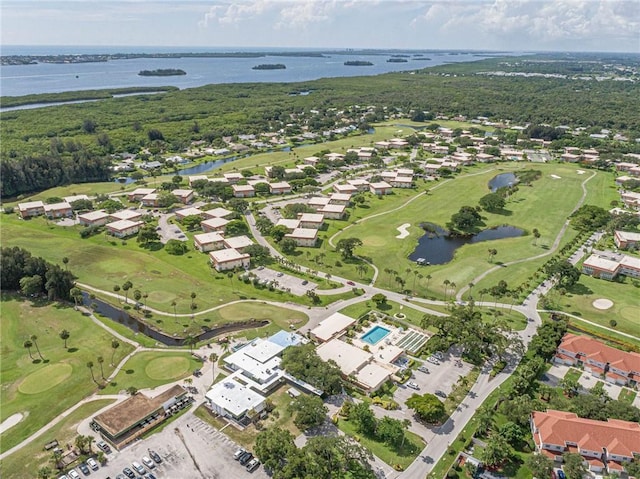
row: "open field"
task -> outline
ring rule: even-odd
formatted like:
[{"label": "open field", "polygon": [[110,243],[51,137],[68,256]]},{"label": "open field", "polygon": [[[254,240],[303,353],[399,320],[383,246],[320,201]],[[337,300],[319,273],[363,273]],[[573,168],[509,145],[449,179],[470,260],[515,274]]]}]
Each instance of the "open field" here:
[{"label": "open field", "polygon": [[99,394],[117,394],[132,386],[138,389],[154,388],[190,376],[194,370],[202,366],[202,362],[198,360],[188,353],[145,351],[136,354],[131,357],[112,381],[101,390]]},{"label": "open field", "polygon": [[[640,304],[638,300],[640,289],[634,285],[631,278],[626,278],[624,283],[615,282],[598,279],[585,275],[581,275],[579,282],[571,288],[565,296],[557,296],[557,302],[562,305],[562,310],[596,323],[608,327],[640,337]],[[593,307],[593,301],[601,298],[608,299],[614,302],[613,306],[607,310],[601,310]],[[610,322],[614,320],[617,324],[613,326]]]},{"label": "open field", "polygon": [[[27,414],[23,420],[2,435],[2,449],[9,449],[49,422],[53,418],[96,390],[96,386],[87,367],[88,360],[94,363],[93,371],[97,380],[101,375],[98,357],[104,357],[103,369],[106,377],[112,372],[111,359],[114,351],[111,347],[112,336],[97,326],[88,318],[68,306],[41,302],[33,303],[17,296],[2,294],[2,337],[2,390],[0,396],[2,404],[0,421],[16,413]],[[37,337],[37,344],[45,361],[40,359],[35,346],[31,347],[32,360],[23,344],[34,333]],[[132,347],[124,342],[115,350],[114,361],[115,365],[127,354],[132,351]],[[67,343],[69,349],[64,349],[59,333],[64,329],[71,333]]]},{"label": "open field", "polygon": [[120,285],[129,279],[134,285],[131,291],[138,289],[149,294],[147,301],[149,307],[173,313],[172,301],[177,301],[176,313],[190,314],[191,292],[197,292],[197,312],[228,302],[240,299],[265,299],[279,301],[296,301],[306,304],[311,302],[307,297],[296,297],[278,290],[258,289],[235,279],[230,281],[225,274],[216,273],[209,265],[207,255],[194,251],[181,256],[171,256],[163,250],[153,251],[140,247],[134,239],[123,241],[101,235],[81,240],[78,233],[80,227],[62,227],[47,223],[44,218],[36,218],[27,221],[21,220],[13,215],[3,215],[2,246],[18,245],[52,262],[61,263],[63,255],[69,257],[69,269],[77,275],[79,281],[107,291],[112,291],[115,284]]},{"label": "open field", "polygon": [[[60,443],[60,447],[66,450],[66,444],[73,444],[77,434],[77,427],[79,422],[115,401],[111,399],[101,399],[82,405],[59,423],[48,430],[41,436],[34,441],[14,453],[0,463],[0,475],[6,479],[23,479],[27,477],[36,477],[39,468],[45,466],[55,469],[50,461],[52,453],[44,450],[43,445],[55,439]],[[55,473],[52,477],[59,477]]]},{"label": "open field", "polygon": [[[580,185],[587,175],[577,175],[575,167],[571,165],[549,164],[507,164],[475,166],[455,179],[432,184],[428,195],[419,198],[390,215],[383,215],[362,221],[337,237],[334,241],[347,237],[356,237],[362,239],[364,246],[356,249],[357,254],[372,259],[381,272],[377,283],[383,286],[392,287],[394,274],[389,275],[386,271],[395,269],[402,278],[416,270],[425,278],[430,275],[428,295],[441,297],[444,292],[443,281],[448,280],[461,287],[491,266],[486,255],[487,247],[494,247],[499,251],[492,263],[503,263],[544,253],[544,245],[550,245],[580,197],[582,192]],[[418,222],[429,222],[444,226],[452,214],[464,205],[476,205],[479,198],[488,192],[487,182],[497,174],[524,168],[540,169],[544,175],[530,187],[523,186],[507,203],[505,214],[482,213],[487,228],[507,224],[515,226],[525,230],[525,236],[466,245],[457,251],[453,261],[447,264],[418,268],[407,258],[424,232],[418,226]],[[409,237],[398,241],[396,226],[410,222]],[[538,228],[542,235],[536,247],[529,232],[534,228]],[[426,282],[423,278],[416,289],[426,288]],[[406,288],[413,288],[413,279],[408,278]],[[610,178],[609,174],[598,172],[598,176]],[[551,173],[560,176],[559,181],[550,177]],[[464,196],[455,192],[465,191]],[[557,199],[562,198],[561,204]]]}]

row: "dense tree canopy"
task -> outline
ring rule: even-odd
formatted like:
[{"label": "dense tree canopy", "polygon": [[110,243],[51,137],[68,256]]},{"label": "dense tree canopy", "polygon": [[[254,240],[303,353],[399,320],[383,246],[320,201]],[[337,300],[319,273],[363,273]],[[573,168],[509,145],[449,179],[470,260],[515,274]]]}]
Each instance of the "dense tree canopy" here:
[{"label": "dense tree canopy", "polygon": [[341,372],[334,361],[326,362],[320,359],[316,352],[313,344],[309,343],[301,346],[289,347],[284,350],[281,365],[288,373],[311,384],[329,394],[334,394],[340,392],[342,388]]}]

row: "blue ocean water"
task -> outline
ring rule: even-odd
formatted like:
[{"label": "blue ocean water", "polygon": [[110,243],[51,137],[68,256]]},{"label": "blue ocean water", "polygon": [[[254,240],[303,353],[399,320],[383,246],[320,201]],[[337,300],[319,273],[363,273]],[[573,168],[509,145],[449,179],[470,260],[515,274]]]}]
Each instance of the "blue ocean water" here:
[{"label": "blue ocean water", "polygon": [[[264,82],[294,82],[312,80],[327,77],[339,77],[373,75],[396,71],[412,71],[445,63],[479,60],[486,57],[480,52],[413,51],[403,52],[395,50],[376,55],[342,54],[330,54],[323,57],[295,57],[269,56],[257,58],[142,58],[92,63],[13,65],[0,67],[0,96],[20,96],[30,94],[140,86],[175,86],[182,89],[196,87],[208,84]],[[45,46],[2,46],[2,55],[106,54],[121,53],[246,52],[315,51],[310,49],[260,48],[216,48],[208,47],[179,48],[163,47]],[[165,77],[142,77],[137,74],[141,70],[168,69],[183,69],[188,75]],[[288,67],[284,70],[252,70],[253,66],[262,63],[283,63]],[[403,53],[409,56],[406,63],[388,63],[387,58]],[[363,60],[373,62],[374,66],[345,66],[344,61]],[[416,54],[421,54],[430,60],[417,60]]]}]

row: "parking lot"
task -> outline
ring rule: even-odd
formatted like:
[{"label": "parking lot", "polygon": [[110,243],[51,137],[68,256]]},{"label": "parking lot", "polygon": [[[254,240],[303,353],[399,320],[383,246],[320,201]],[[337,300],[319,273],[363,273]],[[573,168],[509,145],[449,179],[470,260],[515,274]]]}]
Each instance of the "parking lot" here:
[{"label": "parking lot", "polygon": [[402,409],[406,408],[405,402],[414,393],[422,394],[427,393],[435,393],[437,389],[448,395],[451,391],[453,386],[461,375],[466,376],[472,370],[472,365],[461,361],[461,366],[456,365],[459,358],[450,354],[444,354],[443,359],[438,361],[438,366],[426,361],[422,364],[429,370],[429,374],[416,370],[413,372],[413,376],[410,380],[418,385],[418,390],[412,389],[405,384],[399,386],[394,395],[394,399],[400,404]]},{"label": "parking lot", "polygon": [[291,288],[291,294],[302,296],[309,290],[316,288],[317,284],[311,281],[304,285],[302,283],[306,280],[284,273],[267,268],[263,268],[262,270],[258,269],[251,270],[259,278],[268,282],[273,281],[277,281],[278,284],[277,289],[284,289]]},{"label": "parking lot", "polygon": [[150,471],[159,479],[208,479],[229,478],[240,479],[244,477],[251,478],[268,478],[262,466],[252,473],[247,472],[245,468],[232,458],[238,446],[223,433],[189,413],[179,418],[161,432],[127,447],[122,451],[116,451],[108,455],[108,464],[90,475],[94,477],[115,479],[118,474],[123,474],[122,470],[126,467],[132,468],[132,461],[142,462],[142,456],[149,456],[148,449],[154,450],[161,456],[163,461]]}]

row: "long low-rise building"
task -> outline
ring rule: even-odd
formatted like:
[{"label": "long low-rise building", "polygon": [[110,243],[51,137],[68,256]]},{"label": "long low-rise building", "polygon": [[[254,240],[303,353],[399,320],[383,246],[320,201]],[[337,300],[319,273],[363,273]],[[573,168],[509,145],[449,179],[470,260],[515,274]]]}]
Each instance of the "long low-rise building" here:
[{"label": "long low-rise building", "polygon": [[213,232],[209,233],[198,234],[194,235],[194,247],[201,252],[207,252],[224,248],[224,237],[218,233]]},{"label": "long low-rise building", "polygon": [[640,278],[640,258],[612,252],[608,251],[594,253],[583,262],[582,269],[583,273],[597,278],[609,280],[615,279],[618,275],[622,275],[636,278]]},{"label": "long low-rise building", "polygon": [[536,448],[539,452],[556,461],[562,461],[564,453],[574,452],[581,455],[589,470],[597,474],[614,473],[618,474],[624,469],[625,465],[640,455],[640,424],[626,421],[610,419],[606,421],[602,421],[580,418],[574,413],[552,410],[545,412],[534,411],[531,416],[531,428]]},{"label": "long low-rise building", "polygon": [[341,313],[336,312],[323,320],[312,330],[310,332],[311,337],[315,340],[321,342],[325,342],[338,336],[346,331],[351,326],[356,323],[356,319],[352,318]]},{"label": "long low-rise building", "polygon": [[45,214],[44,203],[41,201],[31,201],[33,202],[19,203],[18,206],[18,211],[22,218],[26,218],[43,215]]},{"label": "long low-rise building", "polygon": [[94,211],[81,214],[80,213],[77,217],[79,224],[83,226],[100,226],[104,225],[110,221],[110,215],[103,210]]},{"label": "long low-rise building", "polygon": [[107,224],[106,227],[107,231],[112,235],[119,238],[125,238],[137,234],[144,223],[143,221],[120,220]]},{"label": "long low-rise building", "polygon": [[222,271],[231,270],[237,268],[248,268],[250,264],[250,255],[245,253],[241,253],[234,249],[221,249],[223,250],[213,251],[209,253],[210,259],[212,264],[217,271]]},{"label": "long low-rise building", "polygon": [[290,233],[285,234],[285,237],[292,239],[296,242],[297,246],[304,247],[313,247],[316,245],[318,233],[318,229],[312,228],[296,228]]}]

